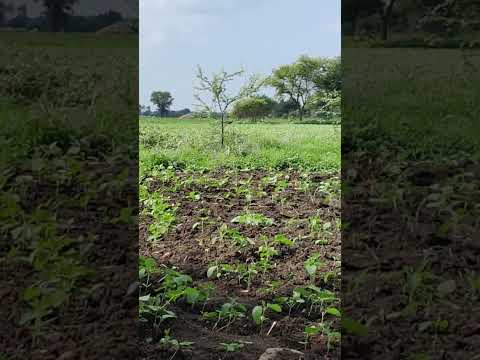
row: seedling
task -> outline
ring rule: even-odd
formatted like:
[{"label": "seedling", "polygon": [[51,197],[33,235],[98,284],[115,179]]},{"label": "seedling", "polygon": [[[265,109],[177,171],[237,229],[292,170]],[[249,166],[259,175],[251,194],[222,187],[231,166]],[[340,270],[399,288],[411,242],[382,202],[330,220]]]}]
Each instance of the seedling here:
[{"label": "seedling", "polygon": [[287,238],[284,234],[276,234],[274,238],[274,242],[279,243],[277,244],[284,245],[290,247],[291,247],[295,244],[295,240],[291,240]]},{"label": "seedling", "polygon": [[271,258],[277,255],[278,255],[278,251],[273,247],[271,246],[267,237],[263,235],[262,240],[263,238],[263,245],[259,246],[258,253],[260,257],[259,265],[263,272],[263,276],[272,266],[270,262]]},{"label": "seedling", "polygon": [[254,242],[250,239],[242,235],[238,230],[233,228],[229,228],[227,224],[222,224],[222,225],[219,230],[219,233],[220,239],[227,239],[232,241],[238,246],[242,248],[249,246],[254,244]]},{"label": "seedling", "polygon": [[305,343],[304,341],[305,349],[306,351],[307,349],[307,347],[312,337],[319,334],[322,330],[320,327],[316,326],[308,326],[304,328],[305,339]]},{"label": "seedling", "polygon": [[195,191],[192,191],[188,193],[187,198],[192,201],[199,201],[201,198],[201,194]]},{"label": "seedling", "polygon": [[316,253],[312,255],[304,262],[304,267],[310,279],[310,281],[313,285],[315,282],[315,280],[317,272],[322,263],[319,259],[320,259],[321,255],[317,253]]},{"label": "seedling", "polygon": [[258,274],[257,268],[257,264],[253,262],[254,263],[244,264],[238,264],[237,266],[237,270],[239,282],[240,283],[244,282],[247,286],[247,290],[249,291],[251,286],[252,281],[254,277],[254,276]]},{"label": "seedling", "polygon": [[224,351],[229,352],[236,352],[240,350],[244,347],[244,343],[232,342],[230,343],[220,343],[220,344],[223,348]]},{"label": "seedling", "polygon": [[273,224],[273,220],[261,214],[253,213],[248,212],[242,215],[240,215],[232,219],[232,223],[236,223],[241,224],[253,226],[270,226]]},{"label": "seedling", "polygon": [[169,330],[165,330],[165,334],[163,338],[161,339],[159,343],[166,348],[174,351],[173,355],[168,359],[170,360],[174,359],[179,350],[189,348],[194,344],[194,342],[184,341],[179,341],[170,335],[170,330],[168,329]]},{"label": "seedling", "polygon": [[218,328],[221,330],[228,327],[236,320],[245,316],[246,308],[243,304],[238,303],[235,299],[231,299],[228,303],[223,304],[220,309],[219,309],[214,312],[203,313],[203,318],[208,320],[211,319],[217,319],[212,329],[213,331],[217,328],[220,323],[224,323],[224,327]]},{"label": "seedling", "polygon": [[266,313],[267,309],[277,313],[281,313],[282,309],[280,305],[276,303],[265,303],[263,300],[262,305],[259,305],[255,306],[252,310],[252,318],[255,324],[261,327],[262,330],[263,326],[263,325],[266,320],[268,320]]}]

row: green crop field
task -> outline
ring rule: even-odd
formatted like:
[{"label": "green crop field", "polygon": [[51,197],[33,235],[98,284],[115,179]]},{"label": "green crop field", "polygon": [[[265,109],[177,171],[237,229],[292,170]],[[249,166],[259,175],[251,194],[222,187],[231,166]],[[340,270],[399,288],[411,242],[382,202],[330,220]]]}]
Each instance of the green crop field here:
[{"label": "green crop field", "polygon": [[[340,229],[340,127],[335,125],[301,124],[275,118],[265,123],[242,123],[234,121],[226,126],[225,147],[221,146],[219,122],[212,119],[180,119],[140,118],[140,271],[142,284],[140,292],[140,316],[143,337],[152,343],[159,339],[161,345],[147,347],[149,354],[158,351],[164,356],[174,358],[178,352],[188,358],[211,359],[212,354],[221,358],[225,352],[235,352],[235,359],[255,359],[268,347],[287,346],[311,353],[318,351],[335,356],[339,349]],[[174,346],[173,340],[183,342],[184,346]]]},{"label": "green crop field", "polygon": [[227,127],[226,147],[222,149],[220,143],[220,137],[218,123],[214,120],[199,119],[195,120],[187,120],[148,118],[140,118],[140,133],[141,165],[142,171],[159,163],[174,163],[196,168],[217,168],[222,166],[238,168],[280,168],[296,167],[313,170],[332,171],[338,171],[340,167],[340,126],[332,125],[300,124],[279,120],[270,123],[250,124],[246,123],[232,124]]},{"label": "green crop field", "polygon": [[[116,250],[124,256],[128,253],[136,255],[137,227],[132,211],[137,202],[135,168],[128,168],[137,151],[137,127],[135,102],[138,80],[138,36],[100,37],[90,34],[67,34],[2,32],[0,40],[0,125],[2,129],[0,136],[0,236],[2,240],[0,256],[3,272],[9,276],[1,279],[2,292],[0,314],[6,323],[1,335],[2,341],[1,358],[43,358],[76,351],[79,334],[76,329],[96,323],[97,335],[84,342],[90,352],[86,357],[105,357],[112,328],[111,320],[102,317],[115,307],[115,299],[101,295],[102,310],[92,313],[89,321],[85,316],[97,284],[105,282],[105,276],[109,276],[109,287],[122,288],[121,282],[135,281],[136,273],[131,277],[111,259]],[[130,212],[121,222],[114,221],[122,208]],[[114,249],[101,254],[97,251],[100,247]],[[22,332],[21,343],[15,334]],[[95,342],[102,337],[102,347]],[[113,326],[117,335],[118,324]]]},{"label": "green crop field", "polygon": [[[436,49],[416,49],[346,48],[344,64],[345,69],[344,88],[344,124],[347,131],[362,129],[363,134],[368,129],[378,138],[383,134],[393,141],[403,145],[403,156],[407,151],[416,158],[427,158],[447,156],[455,156],[459,150],[477,154],[480,143],[478,136],[480,109],[480,50]],[[363,135],[352,133],[353,138],[362,139]]]},{"label": "green crop field", "polygon": [[[476,351],[473,343],[459,349],[456,344],[466,337],[456,329],[473,327],[478,321],[471,311],[479,301],[479,259],[470,261],[478,228],[480,189],[479,170],[480,54],[478,50],[356,48],[343,50],[345,72],[344,81],[342,145],[342,167],[346,176],[342,178],[343,199],[342,216],[342,262],[349,271],[342,272],[343,288],[343,315],[365,320],[381,309],[389,309],[382,321],[369,323],[365,342],[372,345],[367,358],[384,357],[391,343],[396,342],[397,357],[408,359],[437,359],[447,353],[456,358],[468,358]],[[419,331],[412,342],[411,335],[419,320],[425,324],[432,320],[434,330]],[[342,344],[348,348],[355,336],[342,336]],[[377,259],[362,265],[362,258]],[[446,284],[455,286],[443,293]],[[383,264],[376,268],[375,261]]]}]

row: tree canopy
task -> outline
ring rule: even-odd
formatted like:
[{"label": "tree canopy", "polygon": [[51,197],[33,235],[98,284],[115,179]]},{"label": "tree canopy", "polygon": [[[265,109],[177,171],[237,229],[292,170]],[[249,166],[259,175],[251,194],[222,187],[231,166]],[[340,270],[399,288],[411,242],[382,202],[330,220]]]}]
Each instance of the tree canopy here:
[{"label": "tree canopy", "polygon": [[168,111],[173,103],[174,99],[170,93],[171,92],[165,91],[154,91],[151,95],[151,102],[157,106],[158,111],[160,114],[160,116],[166,116],[168,112]]}]

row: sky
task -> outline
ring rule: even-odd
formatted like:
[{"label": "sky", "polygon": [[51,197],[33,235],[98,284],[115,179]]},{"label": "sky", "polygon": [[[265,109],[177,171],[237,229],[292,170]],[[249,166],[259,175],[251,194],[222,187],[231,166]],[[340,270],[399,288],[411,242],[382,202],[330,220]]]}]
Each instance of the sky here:
[{"label": "sky", "polygon": [[341,43],[340,6],[341,0],[140,0],[140,104],[150,105],[150,95],[154,90],[169,91],[174,98],[172,109],[178,110],[185,108],[195,109],[194,93],[196,66],[200,65],[208,74],[224,69],[228,72],[233,72],[243,68],[247,74],[257,73],[267,75],[277,66],[294,62],[302,54],[313,56],[330,57],[340,56]]}]

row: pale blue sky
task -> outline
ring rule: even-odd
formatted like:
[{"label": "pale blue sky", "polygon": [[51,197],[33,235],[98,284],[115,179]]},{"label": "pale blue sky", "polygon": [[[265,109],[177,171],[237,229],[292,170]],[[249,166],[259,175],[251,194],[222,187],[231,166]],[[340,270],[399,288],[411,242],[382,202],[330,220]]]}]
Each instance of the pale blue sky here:
[{"label": "pale blue sky", "polygon": [[140,104],[150,105],[149,99],[152,91],[157,90],[170,91],[175,99],[172,109],[190,108],[194,110],[194,89],[196,64],[201,65],[207,73],[220,70],[223,66],[227,72],[235,71],[242,67],[249,73],[269,74],[277,66],[292,62],[302,54],[314,56],[330,57],[339,56],[341,47],[340,28],[340,0],[140,0]]}]

